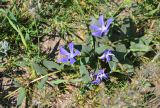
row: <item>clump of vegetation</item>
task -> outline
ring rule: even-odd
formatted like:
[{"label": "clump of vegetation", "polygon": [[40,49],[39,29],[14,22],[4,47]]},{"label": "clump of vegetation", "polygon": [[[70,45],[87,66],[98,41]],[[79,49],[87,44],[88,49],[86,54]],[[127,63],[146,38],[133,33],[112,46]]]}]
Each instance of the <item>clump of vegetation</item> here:
[{"label": "clump of vegetation", "polygon": [[[152,80],[154,75],[148,73],[153,71],[146,72],[146,70],[139,68],[149,63],[147,66],[152,66],[153,63],[158,64],[159,62],[160,49],[159,47],[160,41],[159,34],[160,23],[159,19],[160,3],[156,0],[123,0],[125,1],[109,0],[74,0],[38,1],[34,0],[26,1],[9,1],[3,0],[0,4],[2,7],[0,10],[0,17],[1,21],[0,28],[0,58],[1,56],[0,73],[1,79],[0,96],[2,108],[7,106],[24,107],[92,107],[140,107],[149,106],[149,103],[154,103],[154,99],[158,101],[159,94],[153,90],[153,87],[158,88],[156,83]],[[159,104],[155,102],[155,107]],[[156,75],[160,74],[157,70]],[[146,77],[147,75],[151,77]]]}]

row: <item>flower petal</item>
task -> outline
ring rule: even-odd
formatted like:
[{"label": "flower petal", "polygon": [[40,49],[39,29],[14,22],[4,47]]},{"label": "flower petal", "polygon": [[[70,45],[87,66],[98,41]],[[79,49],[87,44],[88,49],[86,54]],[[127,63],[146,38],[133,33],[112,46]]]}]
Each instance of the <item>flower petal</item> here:
[{"label": "flower petal", "polygon": [[106,28],[108,29],[111,24],[112,23],[114,19],[113,18],[109,18],[107,21]]},{"label": "flower petal", "polygon": [[92,35],[96,37],[101,37],[102,35],[102,31],[95,31],[97,32],[92,32]]},{"label": "flower petal", "polygon": [[70,59],[70,64],[73,64],[77,61],[73,58]]},{"label": "flower petal", "polygon": [[58,62],[62,62],[63,63],[68,62],[69,58],[68,60],[68,57],[64,58],[58,59]]},{"label": "flower petal", "polygon": [[68,51],[66,51],[62,46],[60,49],[60,54],[65,55],[69,55]]},{"label": "flower petal", "polygon": [[104,60],[105,58],[105,54],[104,54],[98,58],[100,58],[100,59]]},{"label": "flower petal", "polygon": [[111,60],[110,56],[108,55],[106,55],[106,62],[110,62]]},{"label": "flower petal", "polygon": [[114,55],[111,50],[108,50],[108,53],[106,54],[110,55]]},{"label": "flower petal", "polygon": [[96,31],[100,29],[101,28],[96,25],[90,25],[90,27],[89,28],[94,31]]},{"label": "flower petal", "polygon": [[80,55],[80,51],[78,50],[76,50],[74,54],[74,56]]},{"label": "flower petal", "polygon": [[109,31],[109,29],[108,28],[104,30],[104,35],[107,35]]},{"label": "flower petal", "polygon": [[103,73],[106,74],[102,77],[105,79],[108,79],[108,74],[107,73]]},{"label": "flower petal", "polygon": [[105,49],[104,54],[109,55],[113,55],[111,50],[106,50]]},{"label": "flower petal", "polygon": [[104,26],[104,18],[102,14],[99,18],[98,22],[99,22],[101,26]]},{"label": "flower petal", "polygon": [[104,74],[104,69],[100,69],[102,70],[99,70],[99,74]]},{"label": "flower petal", "polygon": [[99,78],[95,78],[97,79],[91,82],[91,83],[96,85],[100,84],[101,80]]},{"label": "flower petal", "polygon": [[69,46],[70,53],[73,54],[74,49],[74,45],[72,41],[70,44],[69,42],[68,48]]}]

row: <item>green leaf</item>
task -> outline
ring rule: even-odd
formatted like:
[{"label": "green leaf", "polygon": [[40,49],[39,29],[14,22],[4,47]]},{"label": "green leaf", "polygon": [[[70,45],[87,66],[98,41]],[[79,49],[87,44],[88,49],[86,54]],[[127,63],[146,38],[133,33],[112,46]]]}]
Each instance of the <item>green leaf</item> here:
[{"label": "green leaf", "polygon": [[108,45],[109,41],[110,43],[108,36],[104,36],[101,38],[95,38],[96,43],[99,43],[97,44],[102,43],[105,45]]},{"label": "green leaf", "polygon": [[[128,17],[126,17],[123,19],[123,23],[121,27],[121,32],[122,30],[123,34],[121,34],[120,38],[123,39],[125,39],[127,37],[131,37],[135,35],[136,31],[135,25],[132,19]],[[117,38],[118,38],[118,37],[117,36]]]},{"label": "green leaf", "polygon": [[14,65],[22,67],[28,66],[28,63],[27,62],[23,60],[24,61],[17,61],[13,63]]},{"label": "green leaf", "polygon": [[22,86],[20,82],[18,80],[14,79],[13,83],[15,87],[21,87]]},{"label": "green leaf", "polygon": [[8,0],[1,0],[1,2],[8,2]]},{"label": "green leaf", "polygon": [[80,82],[82,81],[81,77],[80,79],[74,79],[70,80],[71,83],[75,83]]},{"label": "green leaf", "polygon": [[133,42],[129,43],[131,44],[130,47],[130,51],[132,51],[134,56],[141,56],[145,54],[147,52],[152,50],[151,46],[149,46],[149,42],[150,43],[152,39],[150,38],[149,37],[147,41],[146,37],[141,37],[143,38],[140,38],[138,43]]},{"label": "green leaf", "polygon": [[48,76],[45,76],[38,84],[38,88],[40,89],[44,89],[43,88],[45,84],[48,79]]},{"label": "green leaf", "polygon": [[[17,24],[16,26],[9,16],[6,16],[11,26],[17,31],[21,38],[21,40],[26,49],[28,48],[25,38],[20,29]],[[13,13],[11,16],[13,17]],[[15,17],[14,19],[16,19]]]},{"label": "green leaf", "polygon": [[82,45],[82,49],[81,52],[84,53],[90,53],[92,49],[92,47],[88,45]]},{"label": "green leaf", "polygon": [[43,65],[50,70],[57,69],[58,70],[62,70],[64,66],[65,65],[60,65],[52,61],[44,60],[43,61]]},{"label": "green leaf", "polygon": [[67,82],[66,81],[66,80],[61,79],[58,79],[51,81],[51,84],[56,84],[57,85],[63,83]]},{"label": "green leaf", "polygon": [[99,54],[103,53],[106,48],[105,44],[104,46],[103,44],[102,46],[98,47],[95,48],[95,52]]},{"label": "green leaf", "polygon": [[144,44],[145,42],[145,45],[149,45],[151,42],[153,38],[153,36],[144,36],[140,38],[140,42],[141,40]]},{"label": "green leaf", "polygon": [[112,61],[117,62],[118,62],[120,61],[116,58],[117,57],[113,55],[112,57]]},{"label": "green leaf", "polygon": [[88,63],[89,61],[89,57],[85,57],[85,62]]},{"label": "green leaf", "polygon": [[21,87],[20,87],[18,91],[17,106],[17,107],[21,105],[26,95],[26,93],[25,88]]},{"label": "green leaf", "polygon": [[16,18],[11,11],[7,12],[10,14],[8,15],[11,20],[15,22],[17,22],[17,19]]},{"label": "green leaf", "polygon": [[95,51],[97,54],[102,54],[106,49],[109,50],[113,50],[113,48],[112,47],[101,44],[98,46],[96,46]]},{"label": "green leaf", "polygon": [[36,71],[37,75],[43,75],[47,74],[47,70],[43,67],[38,64],[33,62],[32,65],[34,70]]},{"label": "green leaf", "polygon": [[146,45],[143,43],[137,43],[131,42],[130,50],[134,52],[147,52],[151,50],[151,47],[147,45]]},{"label": "green leaf", "polygon": [[124,6],[127,6],[125,5],[130,6],[132,4],[132,0],[124,0],[123,3]]},{"label": "green leaf", "polygon": [[134,68],[133,65],[129,64],[123,64],[123,66],[125,70],[125,72],[134,72]]},{"label": "green leaf", "polygon": [[109,64],[109,66],[112,72],[115,71],[116,71],[117,63],[118,62],[110,61]]},{"label": "green leaf", "polygon": [[0,9],[0,12],[5,13],[5,10],[4,9]]},{"label": "green leaf", "polygon": [[145,86],[143,87],[151,87],[152,86],[150,82],[146,81],[146,83],[145,81],[143,85]]},{"label": "green leaf", "polygon": [[80,61],[81,66],[79,67],[81,76],[85,84],[86,83],[87,83],[91,81],[91,79],[89,75],[89,73],[83,63]]},{"label": "green leaf", "polygon": [[157,13],[159,12],[160,8],[160,3],[159,3],[156,9],[149,11],[150,12],[143,14],[147,16],[152,16]]},{"label": "green leaf", "polygon": [[118,52],[122,52],[126,53],[127,51],[125,44],[117,44],[116,47],[116,51]]},{"label": "green leaf", "polygon": [[29,34],[27,32],[25,35],[25,40],[29,41],[30,39],[31,41]]},{"label": "green leaf", "polygon": [[146,53],[144,52],[133,52],[133,55],[136,56],[142,56]]},{"label": "green leaf", "polygon": [[7,15],[7,18],[11,26],[18,32],[19,32],[18,28],[17,27],[11,20]]},{"label": "green leaf", "polygon": [[93,36],[89,35],[87,35],[86,38],[86,44],[89,45],[93,46],[94,42],[93,44]]}]

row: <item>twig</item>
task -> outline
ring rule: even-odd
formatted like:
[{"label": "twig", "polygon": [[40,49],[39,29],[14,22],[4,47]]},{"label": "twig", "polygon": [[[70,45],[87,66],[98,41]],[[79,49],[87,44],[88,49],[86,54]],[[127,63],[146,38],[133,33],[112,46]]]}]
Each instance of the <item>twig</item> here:
[{"label": "twig", "polygon": [[60,72],[62,71],[55,71],[57,72],[50,73],[40,77],[35,79],[30,82],[30,84],[42,79],[43,78],[47,76],[49,76],[53,74],[55,74]]}]

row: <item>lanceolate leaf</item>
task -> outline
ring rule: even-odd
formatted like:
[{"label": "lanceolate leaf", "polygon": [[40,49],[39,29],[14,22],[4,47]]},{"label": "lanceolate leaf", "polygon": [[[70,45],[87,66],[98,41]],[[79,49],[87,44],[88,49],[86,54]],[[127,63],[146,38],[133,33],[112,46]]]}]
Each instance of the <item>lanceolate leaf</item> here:
[{"label": "lanceolate leaf", "polygon": [[82,62],[80,62],[81,66],[79,67],[81,76],[84,82],[87,83],[91,81],[91,79],[89,75],[89,73],[86,68]]},{"label": "lanceolate leaf", "polygon": [[17,107],[21,105],[23,101],[26,96],[26,93],[25,88],[21,87],[20,87],[18,91],[17,106]]},{"label": "lanceolate leaf", "polygon": [[33,62],[32,65],[34,70],[36,71],[37,75],[43,75],[47,74],[47,70],[43,67],[38,64]]},{"label": "lanceolate leaf", "polygon": [[44,89],[43,88],[45,84],[48,79],[48,76],[45,76],[38,84],[38,88],[40,89]]},{"label": "lanceolate leaf", "polygon": [[52,61],[44,60],[43,63],[44,66],[50,70],[57,69],[58,70],[62,70],[63,69],[63,65],[60,65]]},{"label": "lanceolate leaf", "polygon": [[62,79],[61,79],[58,79],[51,81],[51,84],[56,84],[57,85],[61,83],[65,83],[67,81]]},{"label": "lanceolate leaf", "polygon": [[[26,41],[23,34],[22,33],[19,27],[17,26],[19,25],[14,24],[14,22],[7,16],[6,16],[11,26],[17,31],[21,38],[21,40],[26,49],[28,48]],[[16,19],[13,14],[9,16],[12,16],[12,20],[14,16],[14,19]]]}]

